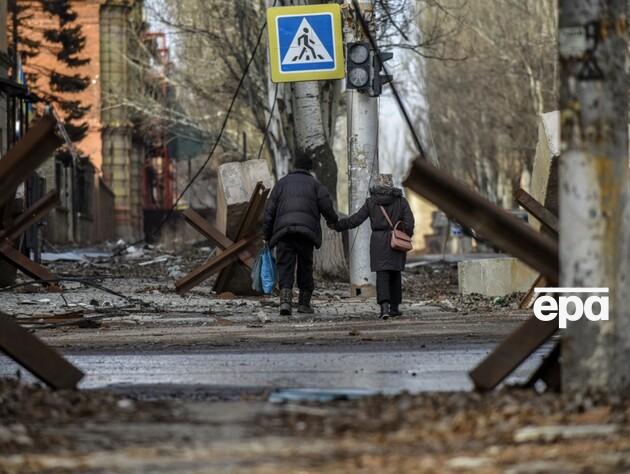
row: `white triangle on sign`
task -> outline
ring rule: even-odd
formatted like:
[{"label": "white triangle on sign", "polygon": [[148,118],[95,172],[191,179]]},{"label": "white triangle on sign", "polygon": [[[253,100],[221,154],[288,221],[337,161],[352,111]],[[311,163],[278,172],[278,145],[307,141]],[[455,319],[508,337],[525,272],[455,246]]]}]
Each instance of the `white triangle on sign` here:
[{"label": "white triangle on sign", "polygon": [[321,41],[315,31],[307,20],[304,17],[297,31],[281,64],[284,65],[309,63],[330,62],[333,60]]}]

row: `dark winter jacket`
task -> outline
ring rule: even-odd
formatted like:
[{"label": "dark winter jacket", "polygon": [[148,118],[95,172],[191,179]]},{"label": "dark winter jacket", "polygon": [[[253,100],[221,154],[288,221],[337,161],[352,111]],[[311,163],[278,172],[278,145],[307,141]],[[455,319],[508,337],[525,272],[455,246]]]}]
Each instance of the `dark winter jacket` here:
[{"label": "dark winter jacket", "polygon": [[383,206],[395,226],[398,221],[402,221],[399,229],[412,236],[415,224],[414,218],[407,200],[403,197],[401,189],[383,186],[375,186],[370,189],[370,196],[365,203],[354,215],[339,220],[336,227],[340,231],[354,228],[359,226],[369,217],[372,231],[370,242],[370,255],[371,271],[403,271],[406,263],[406,253],[391,248],[391,227],[378,206]]},{"label": "dark winter jacket", "polygon": [[321,214],[331,226],[339,221],[327,188],[305,170],[296,170],[279,180],[273,189],[266,205],[264,218],[263,231],[264,238],[269,242],[270,247],[274,247],[279,240],[289,234],[301,234],[307,236],[318,249],[322,244],[322,232],[320,222]]}]

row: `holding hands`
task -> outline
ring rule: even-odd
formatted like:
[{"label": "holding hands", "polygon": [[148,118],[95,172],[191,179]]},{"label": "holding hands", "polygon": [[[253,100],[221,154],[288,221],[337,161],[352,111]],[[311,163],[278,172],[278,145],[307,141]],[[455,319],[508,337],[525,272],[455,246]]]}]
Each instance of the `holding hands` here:
[{"label": "holding hands", "polygon": [[327,222],[328,227],[338,232],[340,232],[347,229],[347,225],[345,221],[347,221],[347,217],[343,219],[339,219],[338,221],[334,222]]}]

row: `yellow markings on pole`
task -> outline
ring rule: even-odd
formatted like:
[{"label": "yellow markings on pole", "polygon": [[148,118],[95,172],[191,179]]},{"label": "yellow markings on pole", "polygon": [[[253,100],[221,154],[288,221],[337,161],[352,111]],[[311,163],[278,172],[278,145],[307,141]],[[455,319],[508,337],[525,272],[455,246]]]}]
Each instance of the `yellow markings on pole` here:
[{"label": "yellow markings on pole", "polygon": [[280,7],[272,7],[267,10],[267,21],[269,37],[269,49],[271,76],[273,83],[319,80],[341,79],[345,77],[345,66],[343,50],[342,25],[340,6],[336,4],[321,4],[319,5]]}]

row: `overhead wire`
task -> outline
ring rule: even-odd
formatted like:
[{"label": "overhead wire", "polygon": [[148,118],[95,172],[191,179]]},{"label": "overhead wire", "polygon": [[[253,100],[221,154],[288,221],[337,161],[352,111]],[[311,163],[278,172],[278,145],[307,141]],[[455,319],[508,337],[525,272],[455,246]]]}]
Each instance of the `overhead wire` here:
[{"label": "overhead wire", "polygon": [[[398,91],[394,82],[392,80],[389,84],[396,102],[409,130],[412,135],[413,141],[422,159],[426,160],[427,156],[422,145],[405,105]],[[362,13],[357,0],[352,0],[353,7],[362,29],[369,42],[371,47],[376,54],[378,54],[380,50],[376,41],[370,30],[369,26]],[[384,73],[388,75],[389,73],[385,64],[380,63]]]},{"label": "overhead wire", "polygon": [[[392,80],[389,84],[395,100],[410,132],[420,157],[424,160],[428,160],[427,156],[412,122],[406,107],[400,95],[394,82]],[[379,48],[377,43],[369,28],[369,26],[362,13],[357,0],[352,0],[353,7],[362,29],[372,48],[378,54]],[[485,239],[477,234],[474,230],[467,227],[458,222],[464,233],[483,243],[488,243]],[[389,75],[386,65],[381,63],[384,73]]]},{"label": "overhead wire", "polygon": [[275,110],[276,105],[278,96],[279,83],[276,83],[275,86],[274,98],[267,123],[264,132],[260,147],[257,155],[257,159],[260,159],[264,148],[271,124]]},{"label": "overhead wire", "polygon": [[[150,237],[156,235],[170,218],[175,211],[180,201],[196,180],[211,161],[227,127],[230,116],[261,43],[267,24],[266,18],[262,24],[259,30],[254,47],[240,77],[236,88],[232,96],[219,131],[205,161],[195,173],[180,193],[168,212],[163,218],[155,229],[151,232]],[[30,284],[43,284],[67,281],[68,282],[75,282],[95,288],[121,298],[129,303],[138,304],[145,306],[155,306],[151,303],[148,303],[139,299],[128,296],[106,287],[83,278],[66,278],[60,277],[30,282],[24,282],[0,288],[0,292],[6,291]],[[274,100],[259,153],[260,157],[276,105],[278,89],[278,84],[276,84],[276,90],[274,96]],[[139,240],[133,243],[128,244],[114,252],[113,256],[117,256],[132,246],[137,245],[146,241],[146,235],[145,238]],[[274,0],[272,7],[276,5],[277,0]],[[111,308],[115,310],[123,308]]]},{"label": "overhead wire", "polygon": [[[206,159],[193,176],[186,184],[169,210],[166,215],[162,218],[157,227],[152,230],[149,237],[157,235],[176,210],[179,203],[185,194],[201,174],[212,159],[217,148],[220,143],[228,123],[230,116],[252,64],[255,58],[263,37],[264,32],[267,26],[266,18],[260,27],[254,47],[240,77],[236,88],[233,94],[218,133]],[[119,255],[130,247],[147,241],[146,236],[133,243],[127,245],[118,250],[115,255]],[[273,7],[278,1],[274,0]]]},{"label": "overhead wire", "polygon": [[[231,99],[219,131],[206,159],[180,192],[174,203],[155,229],[151,232],[150,236],[156,235],[171,217],[183,197],[211,161],[226,129],[230,116],[260,45],[267,25],[266,19],[260,27],[254,47],[251,54],[239,79],[237,86]],[[414,142],[422,158],[426,160],[426,155],[404,104],[393,81],[390,85],[398,106],[413,137]],[[41,282],[45,283],[67,281],[72,281],[96,288],[122,298],[129,302],[139,302],[137,300],[98,284],[77,278],[56,278]],[[353,5],[361,26],[370,43],[373,50],[378,53],[378,46],[360,9],[357,0],[352,0]],[[277,101],[278,85],[277,83],[272,107],[258,155],[260,158],[265,142]],[[143,238],[118,250],[114,255],[118,255],[130,247],[145,242],[147,238]],[[377,161],[377,157],[372,164],[368,186],[368,195]],[[22,284],[18,284],[8,287],[1,288],[0,292],[15,288]],[[388,74],[386,66],[382,64],[383,71]],[[352,249],[356,240],[356,232],[351,249]],[[274,0],[273,7],[278,1]]]}]

